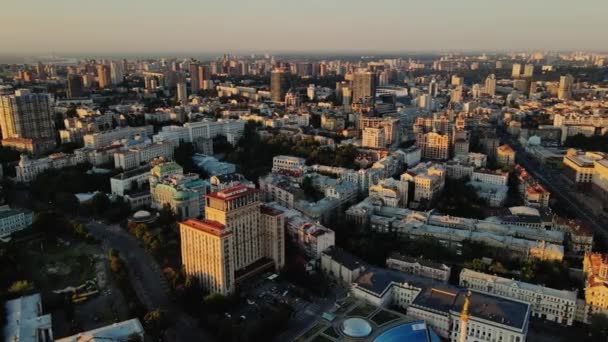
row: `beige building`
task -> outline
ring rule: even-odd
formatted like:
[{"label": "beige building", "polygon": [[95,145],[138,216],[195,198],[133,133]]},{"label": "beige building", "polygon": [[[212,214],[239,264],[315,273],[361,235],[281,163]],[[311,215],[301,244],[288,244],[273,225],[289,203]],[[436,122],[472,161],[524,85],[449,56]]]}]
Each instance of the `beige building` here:
[{"label": "beige building", "polygon": [[207,290],[213,293],[217,293],[226,295],[232,293],[234,289],[234,259],[232,253],[234,248],[233,243],[232,232],[220,223],[207,220],[195,220],[191,219],[180,223],[181,249],[182,263],[185,273],[198,279],[201,285]]},{"label": "beige building", "polygon": [[604,313],[608,311],[608,257],[602,254],[589,252],[585,254],[583,261],[583,271],[585,275],[585,301],[588,307],[586,314],[590,315],[594,313],[600,312]]},{"label": "beige building", "polygon": [[575,185],[582,186],[586,186],[592,183],[595,167],[595,162],[606,158],[606,154],[599,152],[584,152],[573,149],[569,149],[563,159],[564,173]]},{"label": "beige building", "polygon": [[399,119],[391,117],[360,117],[358,122],[359,128],[362,132],[367,128],[383,128],[384,130],[385,144],[390,145],[399,141],[400,134],[399,133]]},{"label": "beige building", "polygon": [[445,169],[442,165],[429,163],[425,164],[421,163],[412,169],[401,175],[401,181],[413,182],[415,186],[414,191],[414,201],[419,202],[423,200],[431,202],[440,194],[444,187],[445,183]]},{"label": "beige building", "polygon": [[384,128],[374,128],[368,127],[363,130],[362,147],[377,148],[382,148],[386,147],[386,141],[384,132]]}]

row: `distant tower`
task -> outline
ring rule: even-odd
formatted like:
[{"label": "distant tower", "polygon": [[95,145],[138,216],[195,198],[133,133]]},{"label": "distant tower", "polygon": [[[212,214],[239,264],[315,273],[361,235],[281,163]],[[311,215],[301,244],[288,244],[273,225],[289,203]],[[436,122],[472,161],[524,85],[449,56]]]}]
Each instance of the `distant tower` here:
[{"label": "distant tower", "polygon": [[124,80],[124,75],[123,64],[119,62],[113,61],[112,61],[110,65],[111,84],[116,85],[122,83]]},{"label": "distant tower", "polygon": [[519,78],[521,73],[521,64],[517,63],[512,65],[512,78]]},{"label": "distant tower", "polygon": [[524,68],[524,70],[523,77],[528,78],[529,78],[533,77],[534,73],[534,65],[532,64],[526,64]]},{"label": "distant tower", "polygon": [[110,70],[109,66],[108,66],[104,64],[101,64],[97,65],[97,75],[99,87],[101,89],[107,88],[110,84],[111,80]]},{"label": "distant tower", "polygon": [[181,106],[182,105],[186,105],[188,102],[187,88],[185,80],[181,77],[177,84],[177,99]]},{"label": "distant tower", "polygon": [[572,86],[574,82],[574,79],[572,75],[568,74],[560,77],[560,81],[558,91],[558,99],[561,100],[568,100],[571,98],[572,92]]},{"label": "distant tower", "polygon": [[376,76],[374,72],[368,71],[359,71],[354,73],[353,78],[353,82],[352,103],[363,103],[371,105],[375,104],[376,82]]},{"label": "distant tower", "polygon": [[83,77],[80,75],[74,74],[70,74],[69,76],[68,74],[67,85],[67,97],[70,98],[76,98],[83,97],[84,93],[84,84]]},{"label": "distant tower", "polygon": [[460,322],[461,320],[459,335],[459,342],[467,342],[467,332],[468,328],[469,314],[470,298],[472,294],[470,290],[469,290],[466,295],[462,310],[460,314]]},{"label": "distant tower", "polygon": [[288,89],[288,85],[287,74],[284,70],[280,69],[276,69],[271,72],[271,83],[270,87],[271,93],[271,100],[274,102],[283,102],[285,98],[286,93]]},{"label": "distant tower", "polygon": [[200,84],[202,80],[200,78],[199,70],[201,67],[200,63],[193,62],[189,64],[190,83],[191,93],[195,94],[201,89]]},{"label": "distant tower", "polygon": [[494,74],[491,74],[486,78],[485,83],[484,92],[489,95],[494,96],[496,92],[496,77]]}]

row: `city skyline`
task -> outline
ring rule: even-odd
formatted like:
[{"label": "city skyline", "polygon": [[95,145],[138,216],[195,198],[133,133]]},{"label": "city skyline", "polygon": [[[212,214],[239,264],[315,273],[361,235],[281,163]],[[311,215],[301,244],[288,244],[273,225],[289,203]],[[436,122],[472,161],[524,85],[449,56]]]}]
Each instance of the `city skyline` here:
[{"label": "city skyline", "polygon": [[[532,3],[518,0],[502,4],[476,0],[454,2],[439,0],[428,3],[402,3],[386,0],[371,3],[360,0],[346,2],[337,0],[323,1],[316,0],[303,2],[270,0],[254,4],[240,0],[227,3],[212,3],[183,0],[166,3],[156,1],[119,3],[112,0],[95,9],[94,13],[74,0],[58,0],[51,3],[10,1],[3,5],[0,21],[4,27],[0,32],[0,37],[4,42],[2,55],[55,54],[162,54],[217,53],[225,51],[235,53],[295,53],[324,51],[328,53],[392,52],[552,50],[585,50],[602,49],[596,42],[601,41],[605,26],[601,14],[608,10],[608,3],[596,0],[576,2],[540,0]],[[33,25],[22,25],[25,20],[33,20]]]}]

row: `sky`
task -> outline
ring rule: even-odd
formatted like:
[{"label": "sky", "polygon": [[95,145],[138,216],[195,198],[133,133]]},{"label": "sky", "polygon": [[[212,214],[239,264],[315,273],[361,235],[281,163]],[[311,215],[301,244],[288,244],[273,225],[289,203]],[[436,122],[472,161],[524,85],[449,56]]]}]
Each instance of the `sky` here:
[{"label": "sky", "polygon": [[0,0],[0,55],[47,54],[169,53],[312,52],[420,52],[443,51],[584,50],[607,51],[608,0],[331,0],[53,0]]}]

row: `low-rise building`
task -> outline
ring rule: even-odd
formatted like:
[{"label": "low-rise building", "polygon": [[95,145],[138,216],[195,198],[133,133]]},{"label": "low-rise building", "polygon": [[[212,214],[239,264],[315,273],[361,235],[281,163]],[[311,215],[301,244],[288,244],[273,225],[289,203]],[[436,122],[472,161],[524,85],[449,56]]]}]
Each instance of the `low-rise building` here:
[{"label": "low-rise building", "polygon": [[388,268],[398,270],[403,272],[437,280],[446,283],[448,282],[451,272],[451,268],[444,264],[421,258],[415,258],[397,253],[393,253],[386,259],[386,264]]},{"label": "low-rise building", "polygon": [[369,197],[381,200],[384,206],[399,208],[406,208],[408,204],[409,183],[405,181],[396,180],[392,178],[387,178],[382,180],[376,185],[369,186]]},{"label": "low-rise building", "polygon": [[43,158],[33,159],[24,154],[21,155],[19,163],[15,168],[16,174],[16,180],[19,182],[28,183],[34,180],[40,174],[49,169],[58,169],[83,163],[87,161],[84,155],[80,153],[70,154],[56,153]]},{"label": "low-rise building", "polygon": [[608,310],[608,256],[598,253],[588,252],[584,254],[583,265],[583,270],[585,277],[585,302],[588,308],[586,311],[586,319],[595,313],[606,313]]}]

